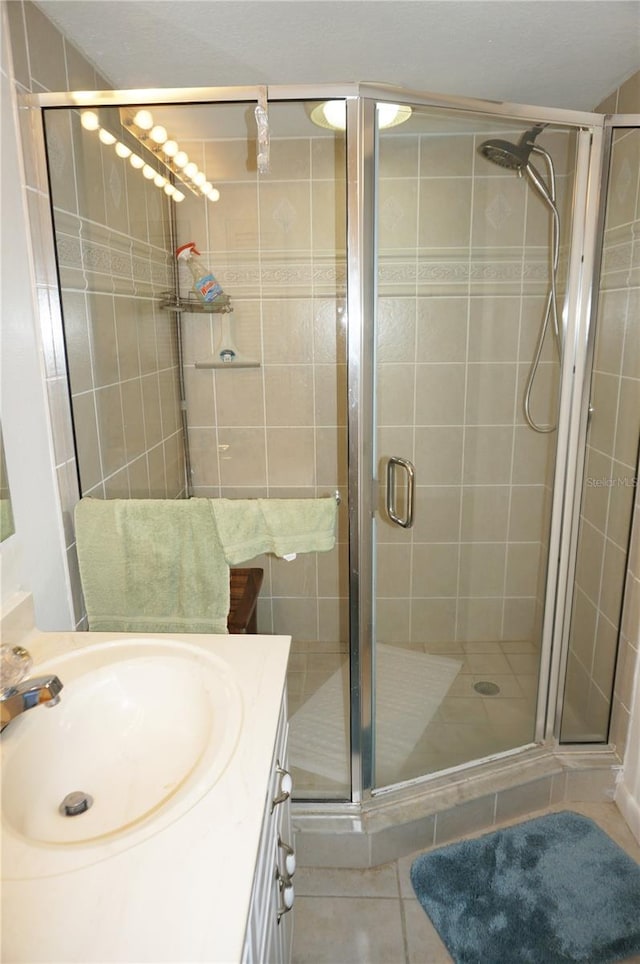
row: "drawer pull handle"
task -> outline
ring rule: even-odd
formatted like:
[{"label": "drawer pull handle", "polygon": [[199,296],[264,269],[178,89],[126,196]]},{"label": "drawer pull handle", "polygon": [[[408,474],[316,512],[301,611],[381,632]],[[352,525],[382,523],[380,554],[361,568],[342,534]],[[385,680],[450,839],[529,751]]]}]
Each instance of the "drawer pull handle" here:
[{"label": "drawer pull handle", "polygon": [[296,868],[296,857],[293,847],[283,841],[279,835],[278,840],[278,846],[284,854],[284,871],[289,880],[294,876]]},{"label": "drawer pull handle", "polygon": [[293,785],[291,774],[285,769],[278,765],[276,771],[280,776],[280,787],[279,792],[273,800],[272,802],[271,813],[275,808],[275,807],[289,799],[292,793]]},{"label": "drawer pull handle", "polygon": [[277,923],[279,924],[283,916],[291,911],[293,907],[295,896],[293,885],[288,877],[283,877],[277,869],[276,874],[278,882],[281,902],[277,914]]}]

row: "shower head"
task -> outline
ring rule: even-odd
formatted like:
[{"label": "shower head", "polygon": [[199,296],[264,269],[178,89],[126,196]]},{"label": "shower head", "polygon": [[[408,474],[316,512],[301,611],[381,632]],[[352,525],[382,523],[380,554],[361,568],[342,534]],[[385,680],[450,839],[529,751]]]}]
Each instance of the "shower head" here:
[{"label": "shower head", "polygon": [[490,161],[506,169],[522,172],[527,167],[535,139],[542,130],[543,126],[535,126],[524,133],[517,144],[501,139],[491,139],[483,142],[479,148],[479,152]]}]

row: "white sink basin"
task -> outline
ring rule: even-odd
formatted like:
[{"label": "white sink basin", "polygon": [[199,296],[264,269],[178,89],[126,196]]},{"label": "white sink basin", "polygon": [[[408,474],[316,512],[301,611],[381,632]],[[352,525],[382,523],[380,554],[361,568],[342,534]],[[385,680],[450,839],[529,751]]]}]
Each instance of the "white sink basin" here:
[{"label": "white sink basin", "polygon": [[[171,638],[119,640],[92,645],[36,667],[37,675],[56,673],[64,684],[59,705],[33,708],[8,725],[2,736],[2,841],[4,878],[21,878],[51,874],[81,867],[130,847],[174,822],[214,786],[231,758],[241,729],[242,709],[239,689],[227,663],[203,649]],[[92,801],[85,811],[69,817],[59,807],[70,793],[86,794]]]}]

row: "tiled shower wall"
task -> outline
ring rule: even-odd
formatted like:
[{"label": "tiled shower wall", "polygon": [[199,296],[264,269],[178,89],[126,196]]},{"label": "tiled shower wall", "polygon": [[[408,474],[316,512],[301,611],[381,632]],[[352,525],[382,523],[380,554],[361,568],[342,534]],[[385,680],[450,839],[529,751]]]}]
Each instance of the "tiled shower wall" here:
[{"label": "tiled shower wall", "polygon": [[[426,639],[533,639],[539,624],[555,435],[536,435],[524,423],[521,399],[543,312],[548,277],[549,223],[547,210],[522,181],[479,158],[475,135],[396,135],[382,139],[380,201],[379,404],[381,455],[409,455],[419,466],[416,519],[410,554],[399,543],[405,535],[380,522],[378,637],[381,641],[422,641]],[[194,494],[232,496],[311,496],[346,490],[346,403],[343,295],[344,271],[344,160],[341,137],[272,139],[272,171],[264,180],[258,177],[243,140],[189,142],[183,147],[222,191],[216,205],[188,198],[178,209],[179,242],[195,240],[232,300],[231,332],[243,354],[261,360],[261,368],[214,372],[194,368],[220,347],[221,315],[183,315],[188,415]],[[266,630],[291,631],[297,640],[346,640],[346,527],[341,525],[338,555],[303,557],[290,564],[261,558],[267,576],[260,603],[260,624]],[[559,131],[542,136],[556,163],[564,241],[568,237],[573,142]],[[536,383],[533,408],[540,423],[554,420],[558,369],[549,337]]]},{"label": "tiled shower wall", "polygon": [[[178,243],[194,240],[231,300],[233,311],[227,318],[232,338],[242,355],[260,362],[260,367],[219,371],[195,368],[195,363],[209,360],[220,349],[223,315],[186,313],[182,316],[188,425],[194,496],[298,498],[331,496],[338,490],[341,496],[337,547],[332,552],[304,555],[289,563],[268,555],[249,562],[266,570],[259,602],[258,625],[261,632],[289,632],[296,641],[321,641],[347,647],[348,607],[345,303],[345,161],[343,136],[277,138],[271,134],[271,173],[260,177],[247,139],[185,142],[183,147],[221,192],[217,203],[188,198],[178,207]],[[278,105],[270,105],[272,130],[278,129]],[[181,276],[183,296],[189,291],[190,275]]]},{"label": "tiled shower wall", "polygon": [[[548,278],[550,227],[548,211],[525,181],[489,163],[477,153],[479,144],[491,134],[469,134],[382,137],[379,257],[380,286],[378,351],[378,440],[381,476],[388,455],[408,456],[416,466],[416,515],[414,528],[406,532],[388,523],[382,511],[378,525],[378,640],[384,642],[537,640],[541,620],[556,433],[537,434],[524,423],[523,392],[544,313]],[[556,165],[563,244],[569,237],[574,140],[565,133],[545,133],[538,141],[550,151]],[[532,412],[540,425],[554,423],[557,402],[558,365],[552,335],[549,331],[535,384]],[[498,135],[517,139],[523,130]]]},{"label": "tiled shower wall", "polygon": [[82,128],[78,111],[59,110],[46,112],[45,122],[66,344],[82,494],[100,498],[176,498],[185,495],[183,434],[180,410],[178,356],[174,315],[160,308],[161,294],[172,285],[169,224],[169,199],[126,160],[117,157],[112,147],[101,144],[96,133]]},{"label": "tiled shower wall", "polygon": [[[631,522],[637,478],[637,468],[640,433],[640,337],[638,331],[640,303],[640,130],[620,130],[614,135],[609,182],[591,394],[593,412],[588,437],[580,522],[578,563],[575,584],[566,693],[567,705],[561,734],[564,740],[606,739],[611,705],[611,691],[616,661]],[[637,655],[637,642],[620,635],[618,711],[629,716],[631,667]],[[606,103],[600,108],[608,113],[640,111],[640,74],[636,74],[613,96],[617,103]]]}]

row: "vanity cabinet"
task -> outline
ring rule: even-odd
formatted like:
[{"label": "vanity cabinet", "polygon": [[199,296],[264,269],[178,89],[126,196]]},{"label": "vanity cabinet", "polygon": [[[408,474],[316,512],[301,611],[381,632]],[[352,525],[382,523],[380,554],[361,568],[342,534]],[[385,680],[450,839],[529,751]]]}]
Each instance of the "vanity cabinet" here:
[{"label": "vanity cabinet", "polygon": [[291,777],[287,767],[287,704],[285,691],[281,707],[260,838],[242,958],[244,964],[288,964],[291,958],[293,919],[295,856],[292,831],[290,798],[292,787]]}]

